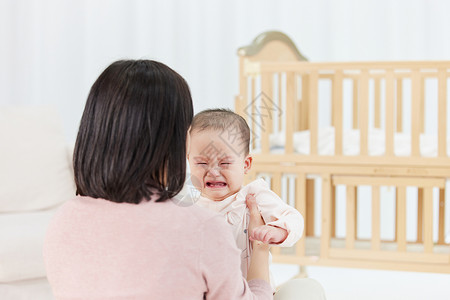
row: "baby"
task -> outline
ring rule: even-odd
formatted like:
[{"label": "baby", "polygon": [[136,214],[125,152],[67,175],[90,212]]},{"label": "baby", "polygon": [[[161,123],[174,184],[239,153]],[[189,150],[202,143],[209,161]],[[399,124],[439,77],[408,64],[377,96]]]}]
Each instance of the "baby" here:
[{"label": "baby", "polygon": [[232,227],[233,233],[238,247],[241,251],[241,267],[243,274],[247,276],[251,249],[247,232],[249,218],[246,206],[246,197],[256,197],[256,201],[266,225],[255,228],[253,232],[254,239],[270,244],[285,247],[293,246],[301,237],[303,230],[303,217],[298,211],[284,202],[272,191],[263,179],[258,179],[243,187],[244,175],[250,170],[252,163],[252,158],[249,154],[250,130],[245,120],[240,116],[229,110],[223,109],[214,109],[200,112],[194,118],[190,132],[191,139],[188,157],[192,182],[201,194],[197,204],[220,213]]}]

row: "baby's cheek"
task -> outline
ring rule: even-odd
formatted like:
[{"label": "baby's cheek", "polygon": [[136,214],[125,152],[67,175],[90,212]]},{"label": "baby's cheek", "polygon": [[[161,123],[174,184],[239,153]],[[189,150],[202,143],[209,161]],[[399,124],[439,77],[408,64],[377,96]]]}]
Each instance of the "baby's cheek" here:
[{"label": "baby's cheek", "polygon": [[193,186],[199,189],[201,189],[202,185],[202,178],[200,174],[196,172],[197,173],[192,173],[190,177],[190,181],[191,181]]}]

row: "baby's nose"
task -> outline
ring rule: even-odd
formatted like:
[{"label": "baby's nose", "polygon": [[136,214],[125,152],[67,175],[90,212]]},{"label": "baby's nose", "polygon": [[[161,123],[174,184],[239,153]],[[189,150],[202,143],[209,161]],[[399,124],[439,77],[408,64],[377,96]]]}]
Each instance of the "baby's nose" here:
[{"label": "baby's nose", "polygon": [[209,169],[209,173],[213,176],[216,177],[220,175],[220,174],[219,170],[215,167],[213,167]]}]

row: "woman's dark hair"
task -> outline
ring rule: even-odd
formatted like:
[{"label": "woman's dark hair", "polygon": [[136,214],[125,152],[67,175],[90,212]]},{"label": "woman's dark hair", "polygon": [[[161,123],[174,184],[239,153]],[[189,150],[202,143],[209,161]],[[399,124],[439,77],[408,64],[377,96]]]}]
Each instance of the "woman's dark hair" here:
[{"label": "woman's dark hair", "polygon": [[192,101],[188,85],[180,75],[162,63],[148,60],[121,60],[113,63],[103,71],[91,88],[82,117],[74,151],[74,171],[77,195],[101,198],[115,202],[139,203],[144,199],[148,200],[154,192],[159,193],[159,198],[155,201],[163,201],[173,197],[179,193],[183,186],[186,174],[186,136],[193,117]]}]

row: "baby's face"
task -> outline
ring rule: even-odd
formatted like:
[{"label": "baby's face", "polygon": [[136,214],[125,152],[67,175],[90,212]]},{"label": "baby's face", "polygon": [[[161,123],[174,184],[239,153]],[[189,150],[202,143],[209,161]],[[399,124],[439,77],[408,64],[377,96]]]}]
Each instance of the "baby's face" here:
[{"label": "baby's face", "polygon": [[243,146],[241,138],[229,134],[225,131],[209,130],[191,132],[190,150],[188,156],[192,180],[196,188],[200,191],[203,196],[215,201],[221,201],[239,191],[243,183],[244,176],[250,169],[252,160],[251,156],[245,154],[242,147]]}]

